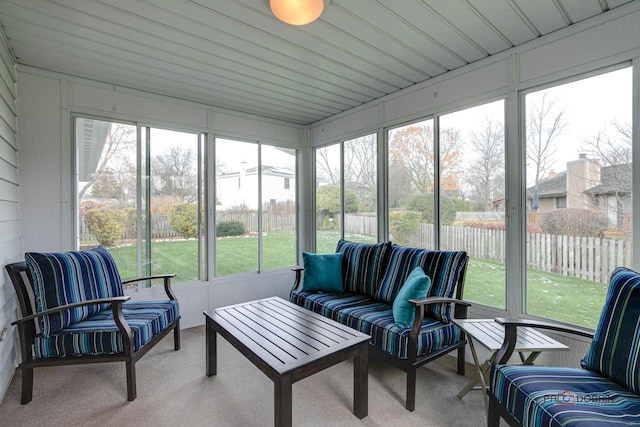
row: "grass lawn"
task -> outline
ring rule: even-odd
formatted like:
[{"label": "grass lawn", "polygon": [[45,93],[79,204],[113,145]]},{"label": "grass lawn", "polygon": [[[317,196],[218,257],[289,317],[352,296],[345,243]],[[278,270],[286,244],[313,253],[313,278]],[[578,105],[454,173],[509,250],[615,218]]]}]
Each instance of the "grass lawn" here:
[{"label": "grass lawn", "polygon": [[[527,313],[592,328],[596,326],[607,291],[608,285],[529,269],[528,276]],[[505,308],[505,264],[478,259],[471,259],[467,270],[464,299],[501,308]],[[176,273],[175,283],[197,279],[197,240],[178,240],[152,243],[152,273]],[[238,273],[258,271],[258,237],[235,237],[217,239],[217,276],[224,276]],[[270,269],[296,265],[295,250],[295,235],[293,231],[281,232],[271,232],[263,237],[264,267]],[[123,246],[109,249],[116,260],[123,279],[136,277],[136,246]],[[340,236],[337,231],[324,231],[317,234],[318,253],[333,253]],[[350,240],[375,244],[375,237],[360,236],[349,236]]]},{"label": "grass lawn", "polygon": [[[152,243],[152,274],[167,273],[177,273],[177,277],[172,280],[176,283],[189,280],[197,280],[197,240],[176,240],[174,241],[161,241]],[[222,276],[245,272],[258,271],[258,237],[252,237],[218,238],[216,242],[217,252],[217,270],[218,276]],[[263,237],[264,259],[264,268],[269,269],[292,266],[296,264],[295,244],[295,235],[293,231],[272,232]],[[124,280],[137,277],[136,262],[136,246],[121,246],[110,250],[118,266],[120,273]]]},{"label": "grass lawn", "polygon": [[[595,328],[600,315],[608,287],[606,284],[534,270],[527,270],[527,313],[592,328]],[[478,259],[471,259],[467,270],[464,299],[502,308],[505,308],[505,268],[504,264]]]}]

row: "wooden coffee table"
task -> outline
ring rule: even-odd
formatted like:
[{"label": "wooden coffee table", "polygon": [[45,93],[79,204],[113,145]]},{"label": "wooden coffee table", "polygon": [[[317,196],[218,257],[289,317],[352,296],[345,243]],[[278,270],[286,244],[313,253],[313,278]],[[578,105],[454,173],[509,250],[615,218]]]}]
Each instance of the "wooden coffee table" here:
[{"label": "wooden coffee table", "polygon": [[218,333],[237,349],[274,382],[275,404],[275,426],[292,426],[292,384],[324,369],[349,359],[354,359],[354,393],[353,412],[360,420],[368,414],[368,343],[370,336],[348,327],[277,297],[273,297],[217,309],[211,312],[204,312],[206,319],[206,374],[211,377],[217,373],[216,341]]}]

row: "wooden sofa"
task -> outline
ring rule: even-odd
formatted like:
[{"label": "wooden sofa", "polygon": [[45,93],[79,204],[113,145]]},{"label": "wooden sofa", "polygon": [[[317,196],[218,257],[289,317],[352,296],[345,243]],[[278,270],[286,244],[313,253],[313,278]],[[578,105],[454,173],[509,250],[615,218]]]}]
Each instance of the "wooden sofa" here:
[{"label": "wooden sofa", "polygon": [[[293,268],[296,274],[289,300],[294,303],[370,335],[370,354],[374,357],[378,356],[407,373],[406,396],[406,408],[412,412],[415,408],[416,368],[458,349],[458,373],[463,375],[465,368],[465,336],[451,320],[452,316],[466,319],[468,303],[462,300],[468,256],[465,251],[440,251],[394,245],[389,242],[373,244],[364,244],[342,240],[337,244],[336,253],[341,253],[343,290],[335,292],[313,292],[304,289],[305,272],[302,267]],[[410,303],[415,307],[415,318],[408,328],[395,323],[392,304],[412,270],[419,266],[430,279],[431,284],[426,298],[411,299]]]}]

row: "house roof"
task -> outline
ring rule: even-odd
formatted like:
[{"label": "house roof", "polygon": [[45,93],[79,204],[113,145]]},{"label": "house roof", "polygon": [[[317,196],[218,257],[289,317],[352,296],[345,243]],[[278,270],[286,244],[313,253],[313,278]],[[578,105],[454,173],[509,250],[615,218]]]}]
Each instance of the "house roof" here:
[{"label": "house roof", "polygon": [[[566,171],[557,173],[554,178],[543,178],[538,184],[538,197],[540,198],[561,196],[566,194]],[[535,186],[527,187],[527,197],[532,199],[535,192]]]},{"label": "house roof", "polygon": [[19,64],[119,86],[254,114],[301,125],[309,124],[526,43],[603,14],[621,15],[639,8],[638,3],[631,0],[557,0],[549,1],[512,0],[452,1],[424,0],[325,0],[327,6],[319,19],[311,24],[297,27],[285,24],[274,17],[266,0],[155,0],[93,1],[1,0],[0,20],[8,38],[8,49],[12,50]]},{"label": "house roof", "polygon": [[600,194],[623,193],[631,193],[632,189],[632,164],[615,165],[601,168],[601,183],[586,190],[585,193],[595,195]]},{"label": "house roof", "polygon": [[[600,183],[587,189],[584,193],[592,195],[616,193],[630,193],[632,190],[632,184],[631,180],[632,174],[632,163],[602,167],[600,171]],[[538,183],[538,197],[542,198],[557,197],[566,195],[566,171],[557,173],[553,178],[545,178]],[[532,186],[527,189],[527,198],[533,198],[536,186]]]},{"label": "house roof", "polygon": [[[262,167],[262,171],[264,175],[278,176],[280,177],[295,178],[295,173],[293,170],[281,167],[277,167],[273,166],[263,165]],[[217,177],[221,178],[235,177],[240,175],[241,171],[235,171],[233,172],[223,173]],[[257,171],[257,167],[252,167],[246,168],[245,173],[247,175],[255,175]]]}]

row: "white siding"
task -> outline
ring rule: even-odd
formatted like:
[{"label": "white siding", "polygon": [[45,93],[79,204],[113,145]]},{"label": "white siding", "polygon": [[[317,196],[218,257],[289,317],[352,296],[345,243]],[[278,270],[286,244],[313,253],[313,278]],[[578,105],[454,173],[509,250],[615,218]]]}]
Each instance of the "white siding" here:
[{"label": "white siding", "polygon": [[[0,266],[11,262],[18,261],[20,257],[19,246],[19,234],[18,179],[17,136],[18,131],[17,118],[17,93],[15,59],[11,51],[4,32],[0,26]],[[17,318],[17,298],[12,285],[3,268],[0,278],[0,331],[7,329],[6,338],[0,342],[0,398],[4,395],[15,371],[16,357],[19,353],[17,349],[17,335],[14,327],[9,324]]]}]

